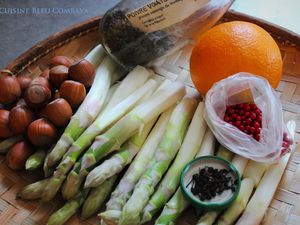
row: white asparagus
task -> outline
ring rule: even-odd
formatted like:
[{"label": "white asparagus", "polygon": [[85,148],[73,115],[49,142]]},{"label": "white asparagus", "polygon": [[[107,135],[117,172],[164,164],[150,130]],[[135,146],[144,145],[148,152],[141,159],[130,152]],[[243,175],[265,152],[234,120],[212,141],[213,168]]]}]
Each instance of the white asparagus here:
[{"label": "white asparagus", "polygon": [[270,164],[258,162],[251,160],[249,160],[249,162],[244,172],[243,177],[245,178],[249,178],[253,180],[254,182],[255,187],[257,186],[264,173],[270,165]]},{"label": "white asparagus", "polygon": [[105,51],[102,45],[100,44],[95,47],[85,56],[85,60],[89,61],[93,66],[95,69],[99,66],[106,55]]},{"label": "white asparagus", "polygon": [[229,150],[228,149],[221,145],[220,145],[217,151],[217,155],[216,153],[217,156],[229,161],[231,161],[233,159],[234,155],[234,153],[233,153]]},{"label": "white asparagus", "polygon": [[241,176],[244,174],[245,170],[246,166],[247,167],[249,159],[248,161],[248,159],[243,157],[239,155],[235,155],[233,159],[232,158],[232,163],[236,168]]},{"label": "white asparagus", "polygon": [[201,144],[200,150],[198,152],[195,158],[208,155],[214,155],[214,153],[216,146],[216,140],[211,130],[207,127],[205,133],[204,137],[203,138],[203,142]]},{"label": "white asparagus", "polygon": [[248,202],[254,188],[254,184],[253,180],[249,178],[246,178],[242,180],[241,185],[240,191],[237,198],[231,206],[227,209],[225,211],[221,216],[217,222],[216,225],[232,225],[241,214],[245,208]]},{"label": "white asparagus", "polygon": [[104,112],[102,111],[106,109],[109,102],[111,101],[112,97],[116,91],[119,87],[121,83],[119,82],[116,83],[109,88],[107,96],[104,103],[103,109],[100,113]]},{"label": "white asparagus", "polygon": [[[278,163],[270,166],[264,174],[248,204],[243,214],[239,219],[235,225],[258,225],[260,224],[269,205],[274,195],[283,174],[288,162],[291,155],[291,151],[281,158]],[[295,134],[296,122],[291,120],[287,122],[287,128],[292,136],[294,137]]]},{"label": "white asparagus", "polygon": [[141,66],[137,66],[130,72],[126,75],[126,76],[121,82],[119,86],[111,97],[111,98],[105,108],[101,113],[101,114],[105,114],[105,112],[109,110],[116,105],[126,98],[126,97],[130,95],[136,90],[142,86],[148,80],[152,74],[150,71]]}]

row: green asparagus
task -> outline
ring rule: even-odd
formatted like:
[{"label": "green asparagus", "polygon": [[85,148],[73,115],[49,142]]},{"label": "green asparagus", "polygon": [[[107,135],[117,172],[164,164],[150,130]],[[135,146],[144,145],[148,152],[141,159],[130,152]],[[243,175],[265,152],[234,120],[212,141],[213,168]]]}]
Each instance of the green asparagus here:
[{"label": "green asparagus", "polygon": [[[97,184],[93,186],[96,187],[100,185],[104,181],[108,178],[116,174],[120,171],[126,166],[126,162],[122,165],[117,164],[123,159],[118,157],[125,157],[124,160],[131,156],[128,153],[130,150],[136,153],[138,149],[142,146],[145,140],[157,118],[155,118],[143,127],[142,131],[137,133],[126,143],[124,145],[117,153],[107,160],[103,162],[100,166],[100,171],[96,171],[96,173],[90,175],[96,175],[96,176],[100,175],[102,177],[102,181]],[[76,173],[76,170],[80,163],[77,163],[74,170],[73,169],[67,177],[66,181],[63,186],[62,191],[62,195],[64,199],[69,199],[76,195],[76,194],[81,187],[81,185],[85,177],[80,174]]]},{"label": "green asparagus", "polygon": [[81,216],[82,219],[86,219],[97,213],[103,203],[107,197],[108,197],[112,190],[113,186],[116,181],[117,177],[116,175],[112,176],[112,177],[105,181],[99,186],[95,188],[92,188],[88,196],[84,202],[83,205],[82,209]]},{"label": "green asparagus", "polygon": [[[73,166],[80,155],[84,150],[90,143],[96,135],[120,118],[129,110],[137,104],[146,96],[154,91],[156,87],[157,82],[153,80],[149,80],[149,81],[111,109],[100,115],[92,125],[79,137],[77,141],[73,143],[71,147],[65,155],[63,160],[56,169],[52,177],[49,181],[49,183],[44,192],[42,200],[47,201],[51,200],[56,194],[62,183],[65,179],[65,176]],[[78,166],[78,164],[74,167]],[[83,181],[82,179],[79,181]]]},{"label": "green asparagus", "polygon": [[27,159],[25,166],[26,170],[32,171],[37,169],[43,166],[44,161],[46,156],[46,153],[44,149],[39,149],[32,155]]},{"label": "green asparagus", "polygon": [[83,203],[85,198],[86,198],[87,194],[88,190],[79,192],[75,198],[71,200],[64,204],[64,206],[51,215],[49,219],[48,220],[47,225],[62,225],[72,216],[76,213],[79,208]]},{"label": "green asparagus", "polygon": [[143,210],[142,217],[142,223],[150,221],[157,211],[167,202],[170,197],[176,190],[179,184],[180,178],[180,174],[184,167],[190,160],[194,158],[197,152],[199,151],[203,137],[205,133],[206,128],[206,124],[203,118],[203,107],[204,105],[202,101],[198,106],[188,130],[178,154],[175,160],[160,184],[156,192],[152,195],[150,200]]},{"label": "green asparagus", "polygon": [[148,201],[156,186],[168,168],[173,159],[176,155],[180,147],[189,123],[194,113],[196,106],[196,100],[190,97],[185,97],[176,107],[173,113],[167,126],[166,131],[161,140],[157,150],[146,171],[140,179],[135,188],[131,197],[125,205],[122,211],[121,217],[118,225],[136,225],[140,223],[140,214]]},{"label": "green asparagus", "polygon": [[140,149],[144,143],[150,131],[157,119],[156,118],[146,124],[142,131],[136,134],[127,142],[123,146],[120,151],[116,153],[111,157],[102,163],[97,167],[90,172],[86,179],[85,184],[85,188],[91,187],[95,187],[99,186],[103,182],[110,177],[118,173],[129,164]]},{"label": "green asparagus", "polygon": [[39,199],[41,197],[45,187],[46,187],[48,180],[49,179],[43,179],[45,180],[38,181],[34,183],[28,185],[23,188],[22,189],[17,195],[17,197],[24,199],[29,200]]},{"label": "green asparagus", "polygon": [[136,183],[140,177],[146,169],[149,163],[153,156],[161,138],[165,131],[168,122],[174,107],[170,107],[167,111],[162,114],[155,125],[145,142],[145,143],[140,151],[119,183],[115,190],[112,194],[110,199],[106,205],[106,211],[100,214],[100,217],[108,224],[117,224],[123,207],[129,198],[134,187]]}]

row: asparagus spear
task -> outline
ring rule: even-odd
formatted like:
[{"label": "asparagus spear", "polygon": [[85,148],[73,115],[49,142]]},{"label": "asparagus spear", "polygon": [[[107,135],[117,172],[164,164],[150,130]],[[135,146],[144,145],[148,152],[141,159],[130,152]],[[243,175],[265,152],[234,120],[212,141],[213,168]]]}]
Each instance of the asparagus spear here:
[{"label": "asparagus spear", "polygon": [[[142,146],[145,140],[157,118],[155,118],[143,127],[142,131],[137,133],[126,143],[124,145],[118,152],[109,159],[103,162],[100,166],[101,171],[96,171],[95,176],[99,175],[102,177],[102,181],[97,185],[93,186],[95,187],[99,186],[104,181],[108,178],[116,174],[123,169],[126,165],[119,165],[120,163],[119,157],[123,157],[124,160],[128,159],[129,155],[128,151],[132,150],[131,151],[136,153],[138,149]],[[81,174],[76,173],[76,169],[79,164],[77,164],[74,170],[71,171],[66,180],[63,186],[62,191],[62,195],[64,199],[69,199],[76,195],[76,194],[80,188],[83,181],[85,177],[79,175]],[[126,162],[123,163],[126,164]]]},{"label": "asparagus spear", "polygon": [[[161,214],[157,219],[155,223],[157,225],[168,225],[175,224],[175,222],[179,215],[189,206],[189,202],[185,199],[182,193],[180,188],[178,188],[176,192],[173,196],[167,203],[163,209],[163,210]],[[216,141],[213,135],[213,134],[209,128],[207,128],[201,147],[196,157],[198,157],[208,155],[213,155],[216,143]]]},{"label": "asparagus spear", "polygon": [[144,143],[150,131],[157,119],[156,118],[146,124],[142,131],[134,135],[128,142],[124,144],[120,151],[116,153],[110,158],[105,161],[99,166],[92,170],[87,177],[85,183],[85,188],[92,187],[96,187],[102,184],[105,180],[114,175],[120,172],[126,166],[131,163],[132,160]]},{"label": "asparagus spear", "polygon": [[81,217],[82,219],[86,219],[90,217],[96,213],[98,211],[105,200],[109,195],[112,190],[113,186],[116,181],[117,177],[116,175],[113,176],[105,181],[99,186],[91,190],[88,196],[84,202],[82,209]]},{"label": "asparagus spear", "polygon": [[167,127],[166,131],[161,140],[157,150],[148,168],[144,174],[140,179],[135,188],[131,197],[125,205],[123,209],[119,223],[121,225],[130,225],[139,224],[140,220],[140,214],[148,201],[156,186],[168,168],[180,147],[185,134],[185,132],[191,119],[196,107],[196,100],[189,97],[185,97],[177,106],[174,111],[171,117]]},{"label": "asparagus spear", "polygon": [[18,136],[13,136],[6,139],[1,142],[0,143],[0,154],[5,153],[9,150],[10,146],[11,147],[18,142],[24,138],[20,135],[16,135]]},{"label": "asparagus spear", "polygon": [[171,107],[165,112],[161,115],[156,124],[149,135],[142,148],[136,157],[133,161],[113,193],[109,201],[106,205],[107,207],[106,211],[100,214],[100,217],[108,224],[115,223],[117,224],[123,207],[127,201],[136,183],[140,177],[146,169],[149,162],[153,157],[154,153],[165,130],[170,117],[174,107]]},{"label": "asparagus spear", "polygon": [[204,137],[203,138],[203,142],[202,140],[201,146],[195,158],[208,155],[214,155],[214,153],[216,146],[216,140],[211,130],[207,127],[205,133]]},{"label": "asparagus spear", "polygon": [[28,200],[32,200],[40,198],[46,185],[47,185],[48,179],[43,179],[45,180],[38,181],[34,183],[28,185],[23,188],[17,195],[17,197]]},{"label": "asparagus spear", "polygon": [[104,110],[108,109],[107,108],[108,103],[109,104],[112,99],[113,96],[116,91],[120,86],[120,84],[122,83],[118,82],[116,83],[109,88],[106,99],[105,100],[103,107],[103,109],[100,113],[102,114]]},{"label": "asparagus spear", "polygon": [[212,225],[214,223],[220,212],[221,211],[210,211],[208,212],[207,212],[202,215],[197,223],[197,225]]},{"label": "asparagus spear", "polygon": [[[96,71],[95,78],[92,86],[88,94],[83,102],[77,111],[73,116],[70,121],[63,134],[55,146],[49,154],[46,161],[48,167],[54,166],[56,164],[61,160],[68,148],[80,135],[94,120],[101,110],[103,105],[111,83],[112,75],[117,67],[114,61],[110,58],[106,57]],[[102,52],[104,50],[101,48]]]},{"label": "asparagus spear", "polygon": [[[134,92],[129,96],[110,110],[105,113],[100,115],[92,125],[79,137],[77,141],[73,143],[71,147],[65,155],[63,160],[56,169],[52,177],[49,181],[49,183],[44,192],[42,200],[47,201],[51,200],[55,195],[60,187],[62,183],[65,179],[65,176],[73,166],[80,155],[89,144],[94,137],[99,133],[125,114],[131,108],[137,104],[138,104],[141,99],[149,93],[152,93],[156,87],[156,81],[150,79],[146,84]],[[84,177],[78,180],[80,183]],[[72,176],[77,174],[71,173]],[[75,167],[78,167],[78,163]]]},{"label": "asparagus spear", "polygon": [[32,171],[37,169],[41,167],[42,167],[43,164],[46,156],[46,154],[45,150],[41,149],[39,149],[32,155],[27,159],[25,166],[26,170]]},{"label": "asparagus spear", "polygon": [[225,146],[220,145],[219,150],[218,148],[217,156],[227,160],[230,161],[231,161],[234,155],[233,153],[224,147]]},{"label": "asparagus spear", "polygon": [[129,72],[121,82],[120,85],[114,93],[103,111],[103,112],[100,113],[103,114],[108,110],[116,105],[139,88],[152,76],[153,72],[148,70],[145,68],[141,66],[137,66],[130,72]]},{"label": "asparagus spear", "polygon": [[[236,224],[239,225],[250,225],[260,224],[261,221],[271,201],[283,174],[287,164],[291,155],[291,151],[284,156],[280,160],[277,164],[271,165],[264,174],[248,204],[243,214],[239,219]],[[294,138],[296,125],[295,121],[288,121],[287,128]]]},{"label": "asparagus spear", "polygon": [[248,165],[245,170],[243,177],[245,178],[249,178],[253,180],[255,187],[257,186],[262,176],[267,169],[270,165],[270,164],[258,162],[250,160]]},{"label": "asparagus spear", "polygon": [[225,211],[221,216],[217,222],[216,224],[219,225],[229,225],[234,223],[234,222],[243,211],[245,208],[252,192],[254,187],[254,183],[252,179],[248,178],[242,179],[240,191],[237,198],[233,204],[227,209]]},{"label": "asparagus spear", "polygon": [[106,55],[105,50],[104,50],[102,45],[100,44],[98,45],[91,50],[85,57],[86,60],[90,62],[93,66],[95,68],[97,68],[99,66]]},{"label": "asparagus spear", "polygon": [[232,158],[232,163],[235,167],[241,176],[244,174],[246,168],[248,167],[249,161],[248,159],[243,157],[239,155],[235,155],[233,159]]},{"label": "asparagus spear", "polygon": [[78,193],[77,196],[73,199],[64,204],[64,206],[51,215],[49,219],[48,220],[47,225],[63,225],[70,217],[76,213],[78,209],[83,203],[85,198],[86,198],[88,191],[89,190],[85,190]]},{"label": "asparagus spear", "polygon": [[196,154],[200,148],[203,137],[205,133],[206,124],[203,118],[203,101],[198,106],[188,130],[182,145],[178,154],[177,155],[175,160],[160,184],[156,192],[152,196],[150,200],[143,210],[142,217],[142,223],[146,222],[151,220],[154,215],[167,201],[170,197],[176,190],[179,184],[180,180],[180,174],[184,167]]}]

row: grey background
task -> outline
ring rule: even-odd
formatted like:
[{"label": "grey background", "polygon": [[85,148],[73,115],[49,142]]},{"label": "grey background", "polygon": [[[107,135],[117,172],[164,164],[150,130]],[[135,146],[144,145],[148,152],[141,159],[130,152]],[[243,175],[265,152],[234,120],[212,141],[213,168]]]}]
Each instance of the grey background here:
[{"label": "grey background", "polygon": [[108,9],[118,2],[120,0],[0,0],[0,8],[31,8],[31,13],[33,8],[82,8],[86,9],[87,13],[77,14],[57,14],[53,13],[45,14],[8,14],[0,13],[0,69],[5,67],[9,62],[25,51],[38,42],[44,39],[50,35],[71,25],[92,17],[99,15],[103,15],[107,9]]}]

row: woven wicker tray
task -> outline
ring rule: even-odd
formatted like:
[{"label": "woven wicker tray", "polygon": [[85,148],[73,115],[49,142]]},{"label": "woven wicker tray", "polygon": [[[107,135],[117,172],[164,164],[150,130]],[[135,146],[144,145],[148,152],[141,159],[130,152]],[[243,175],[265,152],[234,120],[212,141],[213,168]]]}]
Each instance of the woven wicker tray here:
[{"label": "woven wicker tray", "polygon": [[[55,34],[30,49],[8,65],[6,68],[16,74],[24,74],[34,77],[39,75],[48,65],[49,59],[55,55],[66,55],[73,58],[82,57],[99,42],[97,29],[100,18],[96,17]],[[15,197],[18,190],[25,185],[41,178],[43,173],[14,172],[7,167],[4,156],[0,156],[0,225],[15,225],[19,224],[30,225],[36,224],[41,225],[45,224],[50,214],[61,206],[59,197],[47,204],[42,204],[37,201],[30,201],[16,200]],[[284,64],[284,71],[282,79],[277,90],[283,103],[286,118],[294,118],[297,122],[296,134],[295,138],[297,143],[300,138],[300,130],[298,114],[300,108],[300,37],[292,33],[274,25],[240,14],[233,12],[229,12],[224,17],[222,21],[235,20],[242,20],[254,22],[267,30],[274,36],[278,43],[282,53]],[[277,225],[281,224],[300,225],[300,147],[297,147],[290,160],[283,177],[264,219],[263,224]],[[192,86],[189,74],[189,56],[191,52],[192,46],[188,46],[172,55],[167,57],[160,62],[160,66],[155,69],[157,73],[172,80],[178,79],[184,81],[187,85]],[[189,209],[184,212],[178,221],[178,225],[191,225],[196,223],[198,217],[193,209]],[[72,225],[81,224],[98,224],[98,219],[94,217],[86,221],[80,222],[78,216],[74,216],[67,222]]]}]

